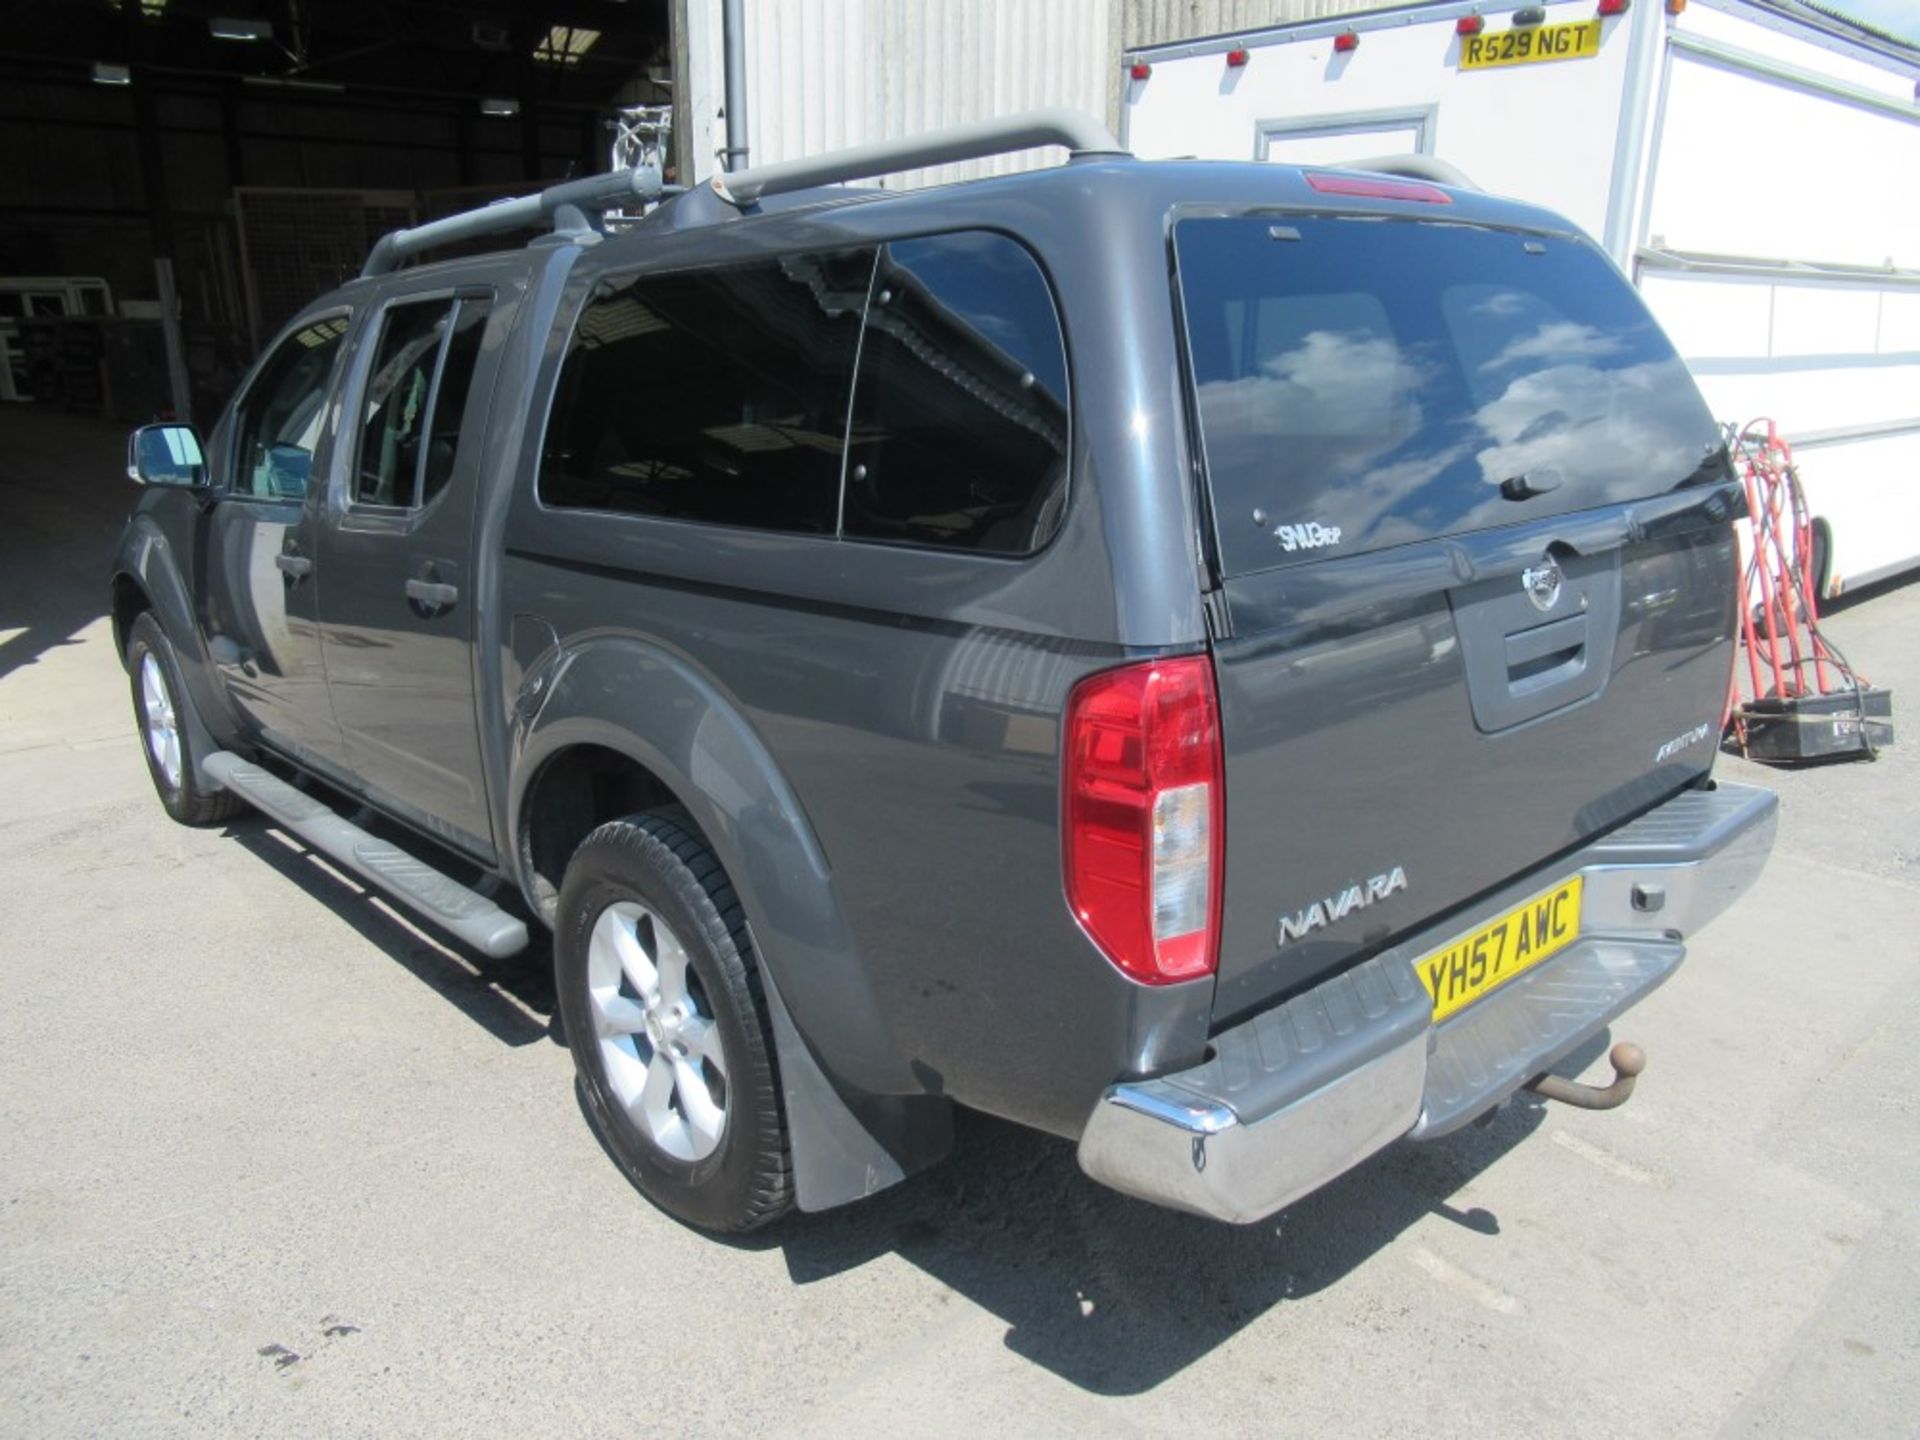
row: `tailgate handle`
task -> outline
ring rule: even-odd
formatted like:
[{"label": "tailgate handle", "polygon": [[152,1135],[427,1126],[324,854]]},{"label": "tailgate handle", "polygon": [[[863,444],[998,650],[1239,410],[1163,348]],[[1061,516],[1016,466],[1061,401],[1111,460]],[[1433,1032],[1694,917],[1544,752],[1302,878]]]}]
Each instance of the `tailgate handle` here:
[{"label": "tailgate handle", "polygon": [[1587,616],[1583,614],[1530,628],[1505,637],[1505,655],[1509,688],[1514,695],[1530,694],[1578,675],[1586,665],[1588,631]]}]

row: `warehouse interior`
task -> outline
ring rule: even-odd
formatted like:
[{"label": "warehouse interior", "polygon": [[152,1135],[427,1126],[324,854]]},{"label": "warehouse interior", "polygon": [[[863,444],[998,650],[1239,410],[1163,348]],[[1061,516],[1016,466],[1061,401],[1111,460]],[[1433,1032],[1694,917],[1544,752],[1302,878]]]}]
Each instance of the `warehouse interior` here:
[{"label": "warehouse interior", "polygon": [[11,0],[0,6],[0,291],[0,403],[54,405],[129,425],[175,409],[161,318],[165,288],[177,297],[179,357],[194,418],[209,423],[252,355],[299,305],[355,273],[381,232],[608,167],[611,117],[622,107],[671,101],[670,3],[662,0]]}]

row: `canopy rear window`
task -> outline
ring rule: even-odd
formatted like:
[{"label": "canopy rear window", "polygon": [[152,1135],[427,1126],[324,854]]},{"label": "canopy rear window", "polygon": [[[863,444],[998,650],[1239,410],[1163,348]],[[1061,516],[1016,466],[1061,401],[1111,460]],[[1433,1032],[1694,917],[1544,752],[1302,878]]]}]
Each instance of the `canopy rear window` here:
[{"label": "canopy rear window", "polygon": [[1725,475],[1720,435],[1685,368],[1628,283],[1585,241],[1423,221],[1267,215],[1184,219],[1175,226],[1175,244],[1201,438],[1224,570],[1239,574],[1647,497]]}]

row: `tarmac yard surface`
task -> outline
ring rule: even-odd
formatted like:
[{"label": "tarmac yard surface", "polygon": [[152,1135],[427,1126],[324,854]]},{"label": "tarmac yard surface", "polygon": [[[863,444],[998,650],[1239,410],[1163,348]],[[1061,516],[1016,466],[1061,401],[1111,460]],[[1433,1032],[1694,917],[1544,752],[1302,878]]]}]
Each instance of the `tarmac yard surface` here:
[{"label": "tarmac yard surface", "polygon": [[256,816],[205,832],[172,825],[150,791],[104,609],[110,547],[131,501],[118,430],[67,416],[0,411],[0,1435],[423,1434],[1390,1435],[1912,1435],[1920,1407],[1920,1101],[1920,582],[1858,600],[1831,623],[1852,660],[1894,695],[1902,743],[1880,759],[1783,774],[1725,760],[1721,776],[1775,785],[1784,799],[1779,843],[1758,889],[1701,935],[1677,977],[1616,1027],[1651,1057],[1634,1101],[1607,1115],[1517,1101],[1489,1125],[1428,1146],[1399,1145],[1268,1223],[1240,1230],[1149,1208],[1088,1182],[1067,1143],[969,1116],[946,1164],[866,1203],[723,1244],[672,1223],[628,1187],[587,1130],[553,1023],[547,950],[481,965],[412,924]]}]

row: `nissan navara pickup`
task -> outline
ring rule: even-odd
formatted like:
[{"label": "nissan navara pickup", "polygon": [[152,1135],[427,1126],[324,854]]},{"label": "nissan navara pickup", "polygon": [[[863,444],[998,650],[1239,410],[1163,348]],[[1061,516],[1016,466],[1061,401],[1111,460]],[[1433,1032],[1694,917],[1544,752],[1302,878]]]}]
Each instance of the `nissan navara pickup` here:
[{"label": "nissan navara pickup", "polygon": [[[485,956],[524,948],[530,921],[551,929],[559,1012],[592,1123],[641,1192],[676,1217],[723,1232],[864,1197],[941,1158],[962,1105],[1072,1140],[1090,1177],[1144,1200],[1241,1223],[1267,1216],[1395,1141],[1441,1138],[1533,1085],[1617,1101],[1638,1059],[1604,1092],[1550,1074],[1594,1055],[1612,1021],[1674,973],[1693,934],[1754,881],[1773,839],[1774,797],[1711,778],[1735,645],[1737,487],[1717,428],[1671,345],[1606,255],[1559,215],[1481,193],[1421,158],[1329,168],[1133,160],[1085,116],[1045,112],[735,174],[674,194],[647,168],[597,177],[383,238],[362,274],[288,321],[205,438],[177,423],[135,432],[128,469],[144,486],[112,565],[112,615],[155,788],[174,819],[218,824],[248,805]],[[1050,143],[1074,152],[1053,168],[900,193],[846,181]],[[549,232],[513,249],[497,237],[531,223]]]}]

